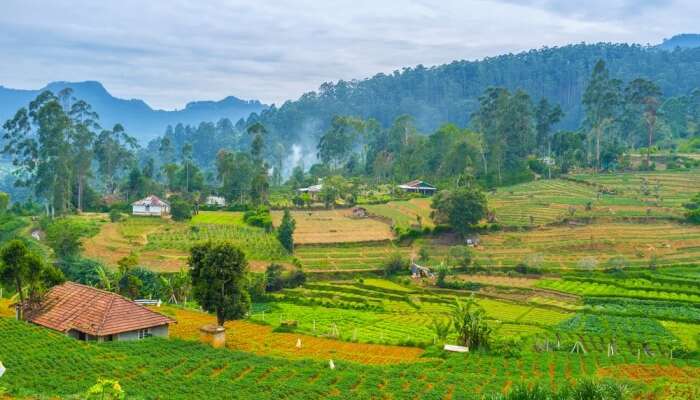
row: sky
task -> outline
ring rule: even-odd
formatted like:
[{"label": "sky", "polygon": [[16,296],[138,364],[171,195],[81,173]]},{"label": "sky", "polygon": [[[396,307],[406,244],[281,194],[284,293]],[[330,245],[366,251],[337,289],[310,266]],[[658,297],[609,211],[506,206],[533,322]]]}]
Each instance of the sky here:
[{"label": "sky", "polygon": [[0,18],[0,86],[37,90],[52,81],[100,80],[115,97],[142,99],[154,108],[177,109],[194,100],[217,100],[231,95],[280,105],[329,81],[361,79],[419,64],[430,66],[463,59],[471,60],[512,52],[584,42],[621,42],[655,44],[678,33],[696,33],[700,10],[696,0],[490,0],[359,0],[345,1],[323,0],[270,1],[206,0],[70,0],[2,0]]}]

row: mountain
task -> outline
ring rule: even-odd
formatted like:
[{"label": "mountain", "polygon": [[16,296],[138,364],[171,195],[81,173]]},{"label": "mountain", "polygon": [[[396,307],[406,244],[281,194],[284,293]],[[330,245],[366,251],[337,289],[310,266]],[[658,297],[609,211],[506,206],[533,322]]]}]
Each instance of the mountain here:
[{"label": "mountain", "polygon": [[93,81],[83,82],[54,82],[39,90],[21,90],[7,88],[0,86],[0,121],[4,121],[12,116],[20,107],[25,106],[41,92],[47,90],[57,93],[68,86],[74,90],[74,97],[84,100],[91,104],[100,116],[100,122],[103,127],[110,127],[119,122],[124,126],[127,132],[139,139],[142,144],[164,133],[167,125],[184,124],[197,125],[201,122],[215,122],[222,118],[227,118],[235,122],[241,118],[246,118],[252,113],[258,113],[268,107],[256,100],[242,100],[232,96],[227,97],[219,101],[200,101],[188,103],[184,109],[171,111],[153,109],[142,100],[135,99],[127,100],[114,97],[105,89],[101,83]]},{"label": "mountain", "polygon": [[669,39],[665,39],[662,43],[657,46],[657,48],[665,50],[673,50],[677,48],[695,48],[700,47],[700,34],[679,34]]},{"label": "mountain", "polygon": [[512,90],[522,89],[537,103],[542,97],[561,106],[566,115],[557,128],[571,130],[579,128],[584,117],[582,96],[594,66],[598,60],[604,60],[612,77],[628,82],[639,77],[650,79],[660,86],[665,97],[686,95],[700,87],[700,47],[665,51],[652,46],[606,43],[584,44],[551,47],[471,61],[463,60],[437,66],[427,67],[420,65],[388,74],[380,73],[368,79],[323,83],[318,91],[304,94],[297,101],[289,101],[278,107],[271,107],[261,113],[260,120],[268,129],[271,135],[287,145],[302,144],[307,151],[314,151],[319,135],[328,127],[333,115],[348,115],[375,119],[385,126],[390,125],[399,115],[411,115],[422,132],[430,133],[446,122],[467,126],[473,112],[477,110],[480,97],[488,87],[503,87]]}]

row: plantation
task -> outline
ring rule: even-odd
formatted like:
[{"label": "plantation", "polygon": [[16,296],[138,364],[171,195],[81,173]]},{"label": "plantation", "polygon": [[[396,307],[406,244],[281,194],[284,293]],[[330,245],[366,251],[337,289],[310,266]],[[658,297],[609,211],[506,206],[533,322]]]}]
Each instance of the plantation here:
[{"label": "plantation", "polygon": [[[572,379],[579,379],[630,362],[623,356],[610,357],[585,355],[571,355],[567,352],[536,353],[519,359],[511,359],[485,354],[453,355],[443,359],[427,358],[422,362],[410,364],[373,366],[337,361],[335,370],[329,370],[327,360],[293,360],[258,356],[234,350],[215,350],[194,342],[179,340],[150,339],[134,343],[120,342],[100,344],[88,344],[7,319],[0,319],[0,355],[8,369],[2,384],[21,397],[47,393],[61,396],[80,395],[96,382],[98,377],[110,377],[118,380],[129,397],[152,399],[180,399],[216,396],[258,398],[363,398],[387,396],[442,398],[449,395],[456,398],[477,399],[483,394],[498,392],[512,385],[513,380],[528,382],[540,382],[548,387],[557,387]],[[679,359],[670,364],[678,368],[698,368],[698,363]],[[658,361],[653,356],[640,360],[640,367],[652,366]],[[671,379],[658,374],[659,381]],[[31,351],[15,351],[24,346]],[[35,373],[40,368],[42,375]],[[642,390],[639,384],[635,390]]]}]

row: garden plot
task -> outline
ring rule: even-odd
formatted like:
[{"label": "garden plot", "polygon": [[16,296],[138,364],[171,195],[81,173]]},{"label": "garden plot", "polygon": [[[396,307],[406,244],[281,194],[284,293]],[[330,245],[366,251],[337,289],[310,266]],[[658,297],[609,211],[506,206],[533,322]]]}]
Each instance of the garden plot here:
[{"label": "garden plot", "polygon": [[[343,243],[356,242],[365,242],[384,241],[393,239],[393,234],[389,225],[383,222],[369,218],[351,218],[352,212],[348,209],[332,210],[292,211],[292,215],[296,222],[296,229],[294,235],[295,245],[312,244]],[[273,224],[278,227],[282,217],[282,212],[273,212]]]}]

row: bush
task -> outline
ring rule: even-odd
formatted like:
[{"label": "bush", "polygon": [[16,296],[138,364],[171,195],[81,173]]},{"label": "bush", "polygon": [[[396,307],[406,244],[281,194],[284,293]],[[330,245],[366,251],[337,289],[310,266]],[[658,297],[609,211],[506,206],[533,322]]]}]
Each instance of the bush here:
[{"label": "bush", "polygon": [[393,253],[384,263],[383,269],[385,276],[392,276],[400,272],[408,269],[409,265],[408,260],[403,257],[400,253]]},{"label": "bush", "polygon": [[192,208],[190,204],[183,200],[178,200],[171,202],[171,216],[174,221],[182,221],[191,219],[192,215]]},{"label": "bush", "polygon": [[109,213],[109,218],[111,222],[118,222],[122,220],[122,213],[117,209],[111,209]]},{"label": "bush", "polygon": [[244,213],[243,219],[247,224],[252,226],[264,228],[269,233],[272,229],[272,221],[270,211],[267,207],[261,206],[253,210],[249,210]]}]

